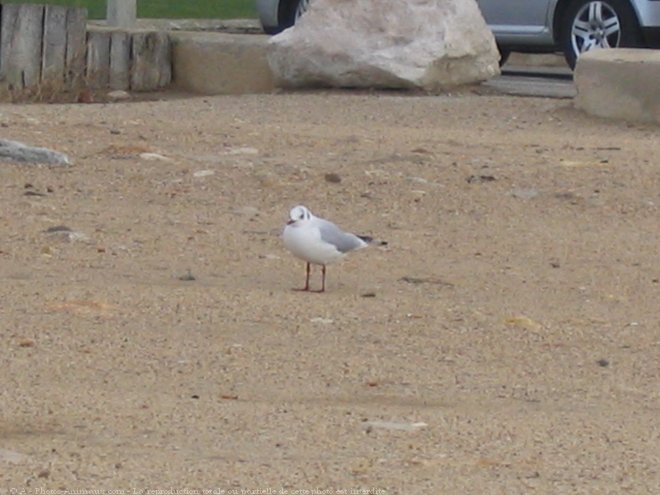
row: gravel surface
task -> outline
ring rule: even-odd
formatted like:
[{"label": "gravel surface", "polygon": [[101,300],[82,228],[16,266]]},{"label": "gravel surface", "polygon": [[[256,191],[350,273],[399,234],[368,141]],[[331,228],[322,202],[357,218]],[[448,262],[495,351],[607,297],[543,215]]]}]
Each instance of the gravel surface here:
[{"label": "gravel surface", "polygon": [[[660,181],[658,128],[592,119],[572,109],[571,101],[475,95],[469,92],[437,97],[398,93],[304,92],[291,94],[183,99],[164,94],[162,100],[112,104],[0,106],[1,137],[65,152],[74,162],[69,168],[0,163],[0,366],[0,494],[46,495],[45,490],[97,490],[106,495],[151,495],[300,494],[656,494],[660,492],[660,317],[657,309],[660,298]],[[326,294],[292,292],[304,283],[304,264],[285,252],[279,236],[291,206],[302,204],[346,229],[384,241],[329,267]]]}]

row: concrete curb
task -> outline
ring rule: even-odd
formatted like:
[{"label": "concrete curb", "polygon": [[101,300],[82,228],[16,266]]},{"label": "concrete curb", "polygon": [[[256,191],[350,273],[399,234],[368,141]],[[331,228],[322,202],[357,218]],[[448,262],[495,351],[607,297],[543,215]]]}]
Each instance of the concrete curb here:
[{"label": "concrete curb", "polygon": [[660,51],[641,49],[609,49],[587,52],[578,58],[574,78],[577,89],[577,95],[574,101],[577,108],[595,116],[649,123],[660,123]]},{"label": "concrete curb", "polygon": [[182,32],[171,32],[173,77],[174,86],[179,89],[207,95],[226,94],[261,93],[270,92],[275,89],[275,82],[266,57],[268,36],[264,35],[234,34],[211,32]]}]

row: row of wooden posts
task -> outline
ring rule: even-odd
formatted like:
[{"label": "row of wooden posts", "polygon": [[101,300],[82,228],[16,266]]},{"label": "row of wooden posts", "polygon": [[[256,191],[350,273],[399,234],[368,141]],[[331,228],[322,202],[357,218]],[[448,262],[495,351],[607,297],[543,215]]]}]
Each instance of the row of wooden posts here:
[{"label": "row of wooden posts", "polygon": [[0,100],[7,94],[41,91],[49,93],[76,91],[86,87],[146,91],[163,88],[171,82],[171,50],[169,36],[163,32],[134,29],[136,0],[108,0],[108,20],[105,26],[87,26],[86,8],[28,4],[0,4]]}]

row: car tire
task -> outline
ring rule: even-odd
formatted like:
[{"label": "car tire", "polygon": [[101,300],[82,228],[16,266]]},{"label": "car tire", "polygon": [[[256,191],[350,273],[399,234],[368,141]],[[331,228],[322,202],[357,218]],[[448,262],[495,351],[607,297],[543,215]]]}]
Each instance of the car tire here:
[{"label": "car tire", "polygon": [[278,19],[279,23],[278,29],[280,32],[294,25],[296,19],[295,14],[298,7],[299,0],[280,0],[279,5]]},{"label": "car tire", "polygon": [[500,55],[499,66],[502,67],[507,61],[511,53],[511,51],[498,46],[498,48]]},{"label": "car tire", "polygon": [[633,47],[641,46],[641,33],[638,21],[635,13],[627,0],[576,0],[569,5],[562,18],[560,29],[560,45],[569,66],[574,68],[580,53],[598,48]]},{"label": "car tire", "polygon": [[265,34],[270,35],[275,35],[281,32],[283,30],[279,25],[276,27],[268,27],[262,26],[262,28]]},{"label": "car tire", "polygon": [[299,17],[307,11],[312,0],[281,0],[280,3],[279,22],[281,31],[292,26],[295,24]]}]

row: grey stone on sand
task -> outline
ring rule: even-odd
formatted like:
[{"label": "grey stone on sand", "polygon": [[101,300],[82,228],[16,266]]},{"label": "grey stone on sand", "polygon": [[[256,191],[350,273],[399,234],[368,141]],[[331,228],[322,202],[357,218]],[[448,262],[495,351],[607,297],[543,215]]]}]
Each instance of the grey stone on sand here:
[{"label": "grey stone on sand", "polygon": [[532,188],[528,189],[514,189],[509,193],[515,198],[525,200],[529,200],[535,198],[539,195],[539,190]]},{"label": "grey stone on sand", "polygon": [[0,463],[17,464],[24,462],[28,460],[28,456],[24,454],[17,452],[0,448]]},{"label": "grey stone on sand", "polygon": [[29,163],[38,164],[61,165],[67,166],[71,164],[69,157],[64,154],[47,148],[31,146],[15,141],[0,139],[0,161],[8,162]]}]

